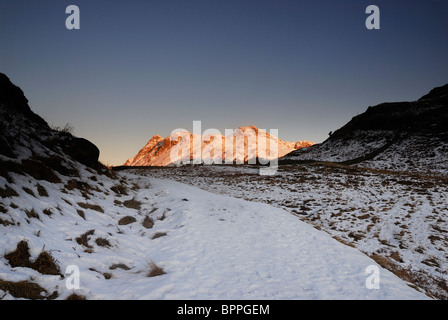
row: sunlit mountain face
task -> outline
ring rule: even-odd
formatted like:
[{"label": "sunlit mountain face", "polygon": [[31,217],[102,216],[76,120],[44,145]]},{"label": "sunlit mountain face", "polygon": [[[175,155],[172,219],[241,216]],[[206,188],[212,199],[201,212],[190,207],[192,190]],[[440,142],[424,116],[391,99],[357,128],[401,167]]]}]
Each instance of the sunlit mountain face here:
[{"label": "sunlit mountain face", "polygon": [[125,166],[165,166],[187,164],[233,164],[256,163],[257,159],[272,160],[282,157],[291,152],[298,149],[314,145],[314,143],[309,141],[302,141],[292,142],[284,141],[266,131],[253,126],[240,127],[227,136],[223,135],[219,132],[201,135],[192,133],[188,131],[178,131],[165,138],[158,135],[153,136],[143,148],[139,151],[137,155],[126,161]]}]

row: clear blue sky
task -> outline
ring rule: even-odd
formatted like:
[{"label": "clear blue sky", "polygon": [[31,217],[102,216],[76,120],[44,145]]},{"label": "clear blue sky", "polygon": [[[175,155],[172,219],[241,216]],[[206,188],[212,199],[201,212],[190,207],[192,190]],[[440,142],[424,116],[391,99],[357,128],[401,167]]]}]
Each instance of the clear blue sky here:
[{"label": "clear blue sky", "polygon": [[[51,124],[62,126],[69,122],[75,129],[74,133],[95,143],[101,150],[100,160],[107,164],[118,165],[134,155],[155,133],[167,137],[174,128],[192,129],[193,120],[201,120],[203,129],[214,128],[221,130],[251,125],[266,129],[278,129],[280,138],[287,141],[306,140],[321,142],[328,137],[328,132],[336,130],[369,106],[388,101],[415,100],[434,87],[448,83],[448,1],[440,0],[401,1],[325,0],[212,0],[110,1],[0,0],[0,72],[7,74],[14,83],[23,89],[33,109]],[[365,8],[371,4],[377,5],[381,11],[381,30],[367,30]],[[81,13],[81,30],[67,30],[65,8],[71,4],[77,5]]]}]

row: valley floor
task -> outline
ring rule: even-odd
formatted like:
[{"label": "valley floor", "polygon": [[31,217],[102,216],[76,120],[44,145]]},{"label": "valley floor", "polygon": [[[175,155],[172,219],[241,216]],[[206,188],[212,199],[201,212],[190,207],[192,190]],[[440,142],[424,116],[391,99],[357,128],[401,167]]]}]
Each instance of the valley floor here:
[{"label": "valley floor", "polygon": [[[96,175],[92,170],[80,167],[77,178],[62,177],[62,183],[51,183],[11,173],[12,184],[1,177],[2,210],[0,228],[1,245],[0,262],[0,299],[17,299],[30,298],[28,293],[19,292],[19,284],[38,289],[41,298],[66,299],[74,295],[87,299],[361,299],[428,299],[424,292],[378,265],[376,261],[354,248],[345,245],[293,215],[305,212],[309,220],[318,221],[325,227],[332,221],[324,219],[324,212],[345,214],[355,203],[351,219],[336,219],[335,231],[344,228],[358,234],[362,224],[373,218],[375,211],[368,211],[370,218],[358,218],[364,201],[376,199],[380,194],[353,193],[329,187],[330,181],[313,169],[304,168],[308,173],[283,173],[276,178],[257,179],[251,168],[172,168],[118,172],[115,178]],[[393,223],[384,222],[371,228],[380,234],[380,238],[394,247],[406,263],[411,259],[398,249],[398,243],[391,239]],[[53,259],[61,274],[48,274],[36,267],[43,252]],[[433,257],[440,265],[444,254],[425,241],[425,235],[419,233],[426,259]],[[364,233],[365,240],[359,239],[360,249],[382,247],[368,241],[370,233]],[[79,269],[79,288],[71,288],[75,281],[72,275],[73,266]],[[221,195],[215,194],[165,178],[182,180]],[[314,182],[288,182],[287,178],[310,180],[313,175]],[[431,198],[436,208],[445,209],[438,198]],[[371,288],[365,282],[379,284],[379,289]],[[366,179],[366,183],[373,183],[374,179]],[[312,212],[322,217],[314,219]],[[376,230],[384,225],[384,231]],[[407,229],[414,230],[411,223]]]},{"label": "valley floor", "polygon": [[[273,176],[259,176],[259,168],[247,166],[199,166],[191,167],[135,169],[130,171],[146,176],[170,179],[195,186],[214,193],[266,204],[286,210],[303,221],[337,240],[366,254],[378,264],[426,291],[431,296],[442,299],[448,298],[448,183],[446,178],[431,177],[393,172],[355,168],[328,163],[317,163],[305,165],[281,165],[277,174]],[[295,249],[298,242],[291,240],[295,244],[289,247]]]}]

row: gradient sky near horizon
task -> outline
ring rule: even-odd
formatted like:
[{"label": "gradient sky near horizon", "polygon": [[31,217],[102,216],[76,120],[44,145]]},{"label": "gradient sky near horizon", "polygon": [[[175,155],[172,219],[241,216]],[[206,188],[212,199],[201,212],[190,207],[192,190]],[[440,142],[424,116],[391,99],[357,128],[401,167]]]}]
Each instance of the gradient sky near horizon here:
[{"label": "gradient sky near horizon", "polygon": [[[265,129],[278,129],[280,138],[287,141],[308,140],[322,143],[334,131],[371,106],[384,102],[416,100],[434,87],[448,83],[448,0],[390,0],[386,1],[340,0],[163,0],[159,1],[13,0],[0,0],[0,72],[4,73],[23,90],[33,110],[54,126],[72,125],[76,136],[87,138],[101,148],[100,160],[105,164],[120,165],[139,151],[153,135],[167,136],[177,127],[192,131],[193,120],[202,120],[202,129],[215,128],[221,131],[242,126],[253,125]],[[366,7],[372,3],[381,9],[381,30],[369,30],[365,27]],[[80,10],[80,30],[66,30],[66,6],[76,4]]]}]

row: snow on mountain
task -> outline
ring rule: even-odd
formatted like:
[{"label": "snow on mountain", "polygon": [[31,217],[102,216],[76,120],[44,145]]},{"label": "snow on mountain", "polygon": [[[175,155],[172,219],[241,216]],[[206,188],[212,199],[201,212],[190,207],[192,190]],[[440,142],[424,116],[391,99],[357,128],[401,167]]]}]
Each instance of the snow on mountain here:
[{"label": "snow on mountain", "polygon": [[[22,93],[7,80],[0,81],[0,120],[2,131],[0,158],[0,299],[284,299],[428,299],[426,295],[416,290],[360,252],[336,241],[327,234],[313,228],[282,209],[211,193],[183,184],[122,172],[112,172],[96,162],[98,154],[95,146],[62,130],[55,131],[30,110]],[[368,288],[373,270],[378,270],[380,289]],[[160,138],[155,137],[153,144],[160,144]]]},{"label": "snow on mountain", "polygon": [[269,133],[254,126],[242,127],[235,130],[229,135],[225,136],[218,132],[201,135],[196,134],[186,131],[177,131],[173,133],[168,137],[164,139],[157,135],[151,138],[145,146],[140,150],[136,156],[126,161],[125,166],[168,166],[181,163],[191,162],[197,164],[203,163],[210,164],[247,163],[252,160],[261,159],[270,160],[282,157],[295,150],[313,145],[314,143],[307,141],[290,142],[284,141]]}]

